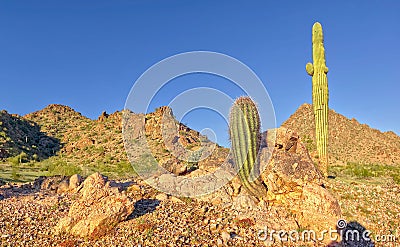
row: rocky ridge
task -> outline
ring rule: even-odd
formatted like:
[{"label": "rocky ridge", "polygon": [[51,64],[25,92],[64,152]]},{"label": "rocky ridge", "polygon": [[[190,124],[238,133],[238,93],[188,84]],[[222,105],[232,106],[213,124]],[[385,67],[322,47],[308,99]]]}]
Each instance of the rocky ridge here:
[{"label": "rocky ridge", "polygon": [[[23,166],[25,162],[44,160],[45,164],[40,164],[38,169],[46,171],[49,166],[56,163],[60,167],[70,163],[74,168],[72,172],[80,169],[86,175],[96,171],[100,171],[110,176],[131,176],[136,175],[128,160],[124,145],[122,133],[122,122],[123,112],[117,112],[110,114],[104,112],[95,120],[88,119],[68,106],[53,104],[39,111],[22,116],[8,114],[4,111],[1,115],[2,119],[1,124],[3,129],[8,130],[0,134],[0,159],[18,165]],[[147,144],[151,150],[151,154],[168,170],[177,174],[182,174],[191,169],[195,169],[199,166],[218,166],[225,158],[230,150],[211,143],[196,131],[176,121],[170,108],[166,107],[160,107],[153,112],[146,114],[146,132]],[[215,147],[215,152],[204,160],[189,163],[187,159],[176,159],[173,152],[179,151],[176,144],[187,150],[198,150],[201,143],[208,141],[208,145]],[[177,135],[172,145],[167,146],[166,141],[162,139],[161,124],[164,118],[172,118],[176,126]],[[139,147],[138,153],[144,153],[143,148]],[[131,125],[136,128],[134,121]],[[136,116],[143,115],[131,113]],[[45,161],[50,156],[51,160]],[[21,153],[22,159],[18,157]]]},{"label": "rocky ridge", "polygon": [[38,160],[47,158],[55,154],[60,148],[60,143],[58,139],[51,136],[44,132],[36,122],[28,120],[16,114],[10,114],[4,110],[0,112],[0,159],[20,155],[19,159],[26,159],[24,160],[33,159]]},{"label": "rocky ridge", "polygon": [[[364,164],[400,165],[400,137],[393,132],[384,132],[371,128],[365,124],[361,124],[355,119],[349,119],[331,109],[329,112],[329,141],[328,146],[329,162],[332,164],[345,164],[349,162]],[[310,151],[312,158],[317,159],[314,123],[314,116],[311,104],[303,104],[281,126],[294,130],[299,133],[300,137]]]}]

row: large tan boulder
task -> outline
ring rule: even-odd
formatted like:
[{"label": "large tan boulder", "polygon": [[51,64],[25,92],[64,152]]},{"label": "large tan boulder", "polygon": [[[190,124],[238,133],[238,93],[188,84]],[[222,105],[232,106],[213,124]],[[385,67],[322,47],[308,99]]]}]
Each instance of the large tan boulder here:
[{"label": "large tan boulder", "polygon": [[59,234],[64,233],[82,237],[97,237],[104,234],[116,226],[120,222],[126,219],[134,210],[134,202],[124,194],[120,192],[117,187],[110,187],[109,183],[100,173],[94,173],[83,182],[83,186],[79,193],[79,197],[71,206],[67,217],[61,219],[55,227],[55,232]]},{"label": "large tan boulder", "polygon": [[336,223],[341,217],[341,210],[337,199],[324,187],[324,179],[322,173],[314,164],[305,147],[299,140],[297,133],[284,128],[276,128],[276,139],[275,148],[271,158],[261,155],[260,160],[262,164],[265,168],[261,174],[261,178],[268,188],[267,200],[273,205],[281,205],[287,208],[295,217],[300,226],[315,230],[324,230],[335,229]]}]

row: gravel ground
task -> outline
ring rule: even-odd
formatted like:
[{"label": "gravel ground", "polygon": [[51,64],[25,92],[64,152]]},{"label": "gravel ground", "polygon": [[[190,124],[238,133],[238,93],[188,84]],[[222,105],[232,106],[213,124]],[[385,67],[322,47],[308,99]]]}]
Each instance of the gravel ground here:
[{"label": "gravel ground", "polygon": [[[237,212],[207,203],[187,198],[171,198],[163,200],[157,200],[158,192],[149,187],[142,184],[137,185],[135,190],[128,191],[128,195],[137,200],[133,214],[125,221],[120,223],[112,232],[94,239],[83,239],[65,235],[54,235],[52,230],[60,218],[68,214],[69,207],[76,196],[75,194],[57,194],[51,191],[31,191],[27,185],[8,185],[0,186],[0,194],[4,197],[0,202],[0,246],[168,246],[318,246],[318,243],[274,243],[259,240],[257,236],[258,230],[252,219],[243,217]],[[328,181],[328,187],[339,199],[346,220],[356,220],[372,232],[374,236],[378,235],[391,234],[397,237],[396,242],[376,242],[376,246],[400,246],[399,214],[400,210],[399,186],[389,181],[383,184],[378,185],[372,181],[350,181],[336,179]]]},{"label": "gravel ground", "polygon": [[251,220],[243,219],[238,220],[238,215],[225,211],[217,206],[187,198],[170,198],[162,201],[155,199],[158,192],[146,186],[140,186],[140,190],[129,192],[129,195],[137,200],[133,214],[125,221],[120,223],[112,232],[94,239],[83,239],[65,235],[54,235],[52,230],[60,218],[67,215],[69,207],[76,196],[72,194],[57,194],[53,192],[34,192],[16,185],[12,188],[7,185],[2,188],[1,192],[5,198],[0,201],[0,240],[1,246],[216,246],[224,243],[234,246],[244,246],[262,244],[257,238],[257,230]]}]

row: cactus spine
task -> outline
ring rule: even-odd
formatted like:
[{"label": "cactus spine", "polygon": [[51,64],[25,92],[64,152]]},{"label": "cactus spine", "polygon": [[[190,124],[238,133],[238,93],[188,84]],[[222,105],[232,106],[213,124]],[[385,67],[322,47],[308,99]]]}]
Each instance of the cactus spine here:
[{"label": "cactus spine", "polygon": [[329,99],[327,76],[328,70],[325,59],[325,51],[323,41],[324,41],[322,27],[320,23],[316,22],[313,26],[312,31],[312,42],[313,60],[313,64],[307,62],[306,69],[307,73],[312,77],[312,95],[315,123],[316,137],[317,149],[320,160],[320,168],[326,177],[327,176],[328,156],[327,157],[328,134],[328,97]]},{"label": "cactus spine", "polygon": [[230,118],[229,129],[233,155],[235,163],[235,167],[238,171],[239,177],[244,187],[252,194],[256,196],[261,196],[266,194],[267,190],[266,186],[262,182],[259,176],[260,174],[259,164],[257,160],[261,140],[260,127],[260,119],[256,105],[249,97],[239,97],[234,103],[230,112]]}]

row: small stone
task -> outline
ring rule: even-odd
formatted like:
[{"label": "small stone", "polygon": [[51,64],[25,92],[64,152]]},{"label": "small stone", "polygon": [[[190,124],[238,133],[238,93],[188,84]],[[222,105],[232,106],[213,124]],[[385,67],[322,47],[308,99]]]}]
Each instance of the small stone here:
[{"label": "small stone", "polygon": [[184,202],[180,199],[174,196],[173,195],[170,199],[172,202],[177,203],[182,203]]},{"label": "small stone", "polygon": [[128,193],[129,192],[136,192],[141,190],[139,185],[135,184],[132,185],[127,188]]},{"label": "small stone", "polygon": [[201,215],[202,214],[204,214],[208,211],[208,207],[207,206],[203,206],[200,210]]},{"label": "small stone", "polygon": [[274,244],[274,240],[272,240],[269,238],[267,238],[267,239],[263,241],[264,246],[273,246]]},{"label": "small stone", "polygon": [[155,198],[160,201],[164,201],[168,200],[168,196],[164,193],[161,193],[157,194]]},{"label": "small stone", "polygon": [[227,243],[227,240],[228,242],[231,238],[231,234],[227,233],[229,232],[223,231],[221,234],[221,236],[224,242]]},{"label": "small stone", "polygon": [[264,209],[268,207],[268,204],[265,200],[261,199],[260,200],[258,204],[258,206],[260,209]]},{"label": "small stone", "polygon": [[4,234],[0,236],[2,237],[0,238],[7,238],[11,236],[8,234]]},{"label": "small stone", "polygon": [[210,229],[211,234],[212,233],[216,233],[218,229],[218,224],[212,223],[214,224],[210,224],[210,228],[209,226]]},{"label": "small stone", "polygon": [[235,177],[232,181],[231,181],[234,192],[234,195],[238,195],[240,193],[240,189],[242,185],[239,179]]},{"label": "small stone", "polygon": [[218,247],[219,246],[223,246],[223,240],[222,239],[218,239],[217,242]]}]

